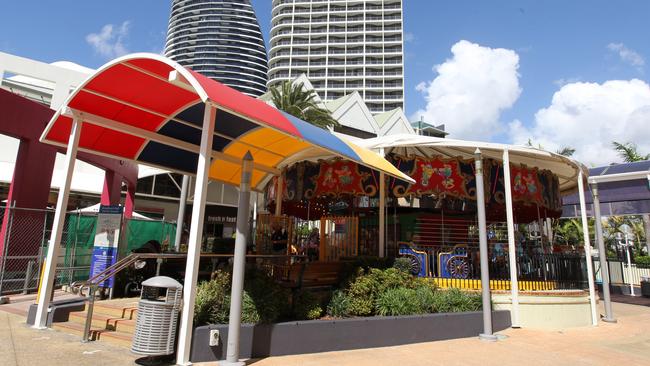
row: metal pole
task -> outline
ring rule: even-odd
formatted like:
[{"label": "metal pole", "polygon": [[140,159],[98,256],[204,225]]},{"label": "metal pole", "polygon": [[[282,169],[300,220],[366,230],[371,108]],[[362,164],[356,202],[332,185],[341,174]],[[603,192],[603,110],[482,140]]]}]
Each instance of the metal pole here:
[{"label": "metal pole", "polygon": [[82,122],[76,114],[73,117],[65,160],[65,174],[63,183],[59,190],[53,227],[48,248],[44,271],[44,277],[42,281],[42,288],[38,295],[38,303],[33,328],[43,329],[47,327],[47,322],[50,299],[53,294],[55,275],[62,235],[64,227],[71,182],[73,174],[80,134],[82,126]]},{"label": "metal pole", "polygon": [[597,183],[592,183],[591,188],[593,200],[596,237],[596,241],[598,246],[599,258],[602,282],[603,290],[603,298],[604,300],[605,316],[601,319],[606,322],[615,323],[616,321],[613,315],[611,302],[610,287],[609,268],[607,260],[606,251],[604,244],[602,223],[598,187]]},{"label": "metal pole", "polygon": [[515,244],[514,223],[513,206],[511,182],[511,176],[509,158],[509,152],[507,148],[503,152],[504,186],[505,193],[506,213],[508,239],[509,265],[511,284],[511,320],[513,328],[520,328],[519,317],[518,281],[517,258]]},{"label": "metal pole", "polygon": [[275,216],[281,216],[282,214],[282,203],[283,193],[284,179],[282,173],[280,173],[277,178],[276,197]]},{"label": "metal pole", "polygon": [[[386,191],[385,172],[379,172],[379,209],[378,228],[379,244],[379,248],[378,253],[381,258],[385,257],[386,246],[385,225],[385,212],[385,208],[386,204],[385,197]],[[385,156],[385,152],[382,147],[380,150],[380,155]]]},{"label": "metal pole", "polygon": [[193,327],[194,308],[199,265],[204,221],[205,206],[208,190],[208,179],[216,113],[216,108],[206,102],[204,112],[200,150],[198,160],[191,220],[185,276],[184,281],[183,304],[178,342],[177,365],[189,365]]},{"label": "metal pole", "polygon": [[28,294],[31,282],[31,280],[33,268],[35,261],[31,260],[27,263],[27,267],[23,288],[23,294]]},{"label": "metal pole", "polygon": [[592,325],[596,326],[598,321],[598,315],[596,307],[596,298],[593,273],[591,252],[590,239],[588,224],[584,188],[584,179],[582,169],[580,169],[578,176],[578,185],[579,195],[583,233],[585,257],[587,268],[587,279],[588,283],[592,320]]},{"label": "metal pole", "polygon": [[626,254],[628,274],[628,278],[630,285],[630,292],[631,296],[635,296],[634,287],[632,276],[631,260],[630,255],[629,248],[630,246],[627,231],[625,234],[624,232],[625,240]]},{"label": "metal pole", "polygon": [[175,252],[180,252],[180,245],[183,229],[183,225],[185,214],[189,184],[189,176],[184,175],[182,181],[181,191],[180,195],[179,206],[177,221],[177,225],[174,246]]},{"label": "metal pole", "polygon": [[239,198],[237,222],[237,229],[233,262],[233,274],[231,290],[231,300],[229,318],[227,350],[226,362],[219,362],[223,365],[245,365],[245,362],[239,360],[239,350],[241,319],[241,314],[245,267],[245,259],[247,240],[250,197],[250,185],[253,166],[253,158],[249,150],[246,154],[243,159]]},{"label": "metal pole", "polygon": [[490,289],[488,261],[488,254],[486,220],[482,158],[481,151],[477,148],[475,152],[475,171],[476,193],[479,234],[480,262],[482,295],[483,333],[479,334],[480,339],[488,341],[496,341],[497,337],[493,335],[492,324],[491,294]]},{"label": "metal pole", "polygon": [[379,174],[379,220],[378,224],[379,246],[379,257],[385,257],[385,246],[386,242],[385,233],[385,221],[386,217],[385,212],[385,175],[382,171]]},{"label": "metal pole", "polygon": [[94,307],[95,293],[97,289],[97,285],[92,284],[88,286],[88,295],[87,297],[88,305],[85,323],[84,326],[84,332],[82,336],[82,342],[85,343],[89,341],[90,336],[90,332]]}]

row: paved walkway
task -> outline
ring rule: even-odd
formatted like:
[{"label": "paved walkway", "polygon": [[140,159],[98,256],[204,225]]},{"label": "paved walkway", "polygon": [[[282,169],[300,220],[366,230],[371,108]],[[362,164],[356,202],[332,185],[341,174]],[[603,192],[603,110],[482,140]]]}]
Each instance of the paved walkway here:
[{"label": "paved walkway", "polygon": [[[613,324],[601,323],[597,328],[582,328],[556,332],[521,329],[510,329],[500,333],[508,337],[496,343],[481,342],[476,338],[470,338],[383,348],[267,358],[260,360],[252,360],[247,363],[254,366],[295,365],[352,365],[356,366],[373,365],[515,365],[527,364],[534,365],[568,365],[572,366],[589,365],[650,365],[650,307],[618,303],[613,303],[614,311],[619,323]],[[78,337],[51,330],[35,330],[25,325],[23,316],[5,311],[5,304],[0,309],[0,365],[6,366],[41,365],[55,366],[62,365],[133,365],[136,357],[127,349],[102,342],[80,343]],[[217,363],[205,364],[201,365],[217,365]]]},{"label": "paved walkway", "polygon": [[642,306],[614,303],[613,308],[619,323],[613,324],[602,323],[596,328],[581,328],[556,332],[521,329],[509,329],[500,333],[509,337],[494,343],[484,342],[474,338],[470,338],[373,349],[335,352],[306,355],[275,357],[249,362],[255,366],[296,365],[306,366],[317,365],[357,366],[396,365],[412,366],[421,365],[431,366],[438,365],[535,365],[568,365],[572,366],[589,365],[650,365],[650,308]]}]

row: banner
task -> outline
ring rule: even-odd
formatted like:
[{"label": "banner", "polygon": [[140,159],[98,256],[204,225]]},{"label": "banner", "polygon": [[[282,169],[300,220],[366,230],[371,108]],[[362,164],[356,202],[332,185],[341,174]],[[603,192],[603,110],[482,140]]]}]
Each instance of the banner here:
[{"label": "banner", "polygon": [[[91,278],[100,273],[112,265],[117,261],[118,251],[118,245],[120,233],[123,209],[120,205],[108,206],[100,205],[100,209],[97,218],[97,224],[90,273]],[[112,277],[99,284],[99,287],[112,288],[114,283],[114,278]]]}]

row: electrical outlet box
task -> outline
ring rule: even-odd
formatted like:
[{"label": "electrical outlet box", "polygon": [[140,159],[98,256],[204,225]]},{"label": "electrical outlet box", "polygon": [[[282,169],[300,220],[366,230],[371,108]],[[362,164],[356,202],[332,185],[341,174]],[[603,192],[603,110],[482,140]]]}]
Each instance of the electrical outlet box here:
[{"label": "electrical outlet box", "polygon": [[219,334],[219,330],[215,329],[211,330],[210,329],[209,340],[209,346],[218,346],[219,344],[219,339],[220,335]]}]

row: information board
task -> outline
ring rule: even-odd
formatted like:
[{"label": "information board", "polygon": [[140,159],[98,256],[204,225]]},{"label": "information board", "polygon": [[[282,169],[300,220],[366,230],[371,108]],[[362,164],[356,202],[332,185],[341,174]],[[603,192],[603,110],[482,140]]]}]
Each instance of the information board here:
[{"label": "information board", "polygon": [[[123,208],[118,205],[105,206],[101,205],[98,215],[97,222],[97,228],[94,243],[94,247],[91,265],[90,278],[100,273],[115,263],[118,255],[118,247],[122,218]],[[114,278],[111,277],[98,286],[108,288],[112,288],[114,283]]]}]

